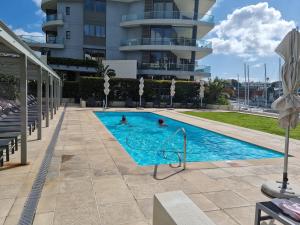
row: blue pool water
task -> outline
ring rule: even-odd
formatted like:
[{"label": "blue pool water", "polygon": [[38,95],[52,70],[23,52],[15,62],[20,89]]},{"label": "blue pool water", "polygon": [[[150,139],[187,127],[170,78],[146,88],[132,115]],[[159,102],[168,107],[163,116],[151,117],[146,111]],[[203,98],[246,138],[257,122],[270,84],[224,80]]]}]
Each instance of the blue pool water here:
[{"label": "blue pool water", "polygon": [[[173,152],[178,152],[183,158],[183,140],[181,132],[174,136],[174,132],[180,128],[185,128],[187,135],[187,162],[194,162],[220,161],[233,160],[259,159],[266,158],[278,158],[284,156],[281,153],[235,139],[204,129],[152,113],[128,112],[96,112],[96,115],[114,136],[130,155],[134,159],[137,164],[142,166],[160,164],[166,164],[178,162],[178,156]],[[162,127],[158,127],[158,118],[162,118],[168,126]],[[121,125],[120,122],[122,115],[125,115],[128,121],[127,125]]]}]

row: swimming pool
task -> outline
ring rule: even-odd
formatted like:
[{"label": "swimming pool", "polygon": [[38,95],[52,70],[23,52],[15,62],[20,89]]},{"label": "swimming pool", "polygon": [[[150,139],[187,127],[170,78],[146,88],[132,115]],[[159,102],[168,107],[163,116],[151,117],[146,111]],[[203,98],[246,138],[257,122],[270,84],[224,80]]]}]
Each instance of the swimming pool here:
[{"label": "swimming pool", "polygon": [[[181,133],[173,134],[180,128],[185,128],[187,135],[187,162],[194,162],[220,161],[235,160],[257,159],[270,158],[275,158],[284,157],[281,153],[235,139],[204,129],[175,120],[152,113],[144,112],[95,112],[96,115],[135,161],[139,165],[143,166],[159,164],[166,164],[178,162],[177,151],[183,158],[183,138]],[[161,117],[168,126],[163,127],[159,127],[157,122]],[[120,124],[122,115],[126,116],[128,123],[125,125]]]}]

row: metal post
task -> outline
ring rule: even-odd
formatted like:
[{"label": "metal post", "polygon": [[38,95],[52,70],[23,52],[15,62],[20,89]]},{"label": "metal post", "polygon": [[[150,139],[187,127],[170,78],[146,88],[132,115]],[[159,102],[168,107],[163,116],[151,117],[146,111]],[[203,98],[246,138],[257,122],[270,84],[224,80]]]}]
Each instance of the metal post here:
[{"label": "metal post", "polygon": [[290,128],[289,126],[286,130],[285,141],[285,150],[284,165],[283,178],[282,189],[286,189],[287,188],[288,180],[288,160],[289,144],[289,138]]},{"label": "metal post", "polygon": [[247,73],[246,64],[244,64],[244,71],[245,81],[244,86],[245,84],[244,97],[244,106],[246,106],[247,98]]},{"label": "metal post", "polygon": [[108,106],[108,96],[106,95],[105,107],[107,110]]},{"label": "metal post", "polygon": [[250,67],[248,64],[247,68],[248,82],[248,91],[247,96],[248,100],[247,98],[248,105],[248,108],[250,108]]},{"label": "metal post", "polygon": [[53,78],[51,74],[50,77],[50,115],[52,120],[53,118],[53,109],[54,111],[53,107],[54,105],[53,94]]},{"label": "metal post", "polygon": [[267,68],[265,63],[264,66],[264,70],[265,82],[264,86],[265,90],[265,106],[267,109],[268,102],[267,87]]},{"label": "metal post", "polygon": [[142,103],[141,94],[140,96],[140,105],[139,103],[140,107],[141,109],[142,107]]},{"label": "metal post", "polygon": [[240,92],[239,79],[239,73],[238,76],[238,88],[237,86],[238,90],[238,110],[240,110]]},{"label": "metal post", "polygon": [[183,168],[185,171],[186,167],[186,163],[187,151],[186,153],[187,149],[186,150],[187,146],[187,138],[185,130],[183,128],[184,142],[184,162],[183,166],[184,164]]},{"label": "metal post", "polygon": [[43,71],[41,67],[40,69],[40,73],[37,80],[37,93],[38,111],[37,109],[38,117],[38,130],[37,132],[38,140],[41,140],[42,138],[42,79]]},{"label": "metal post", "polygon": [[47,72],[45,81],[45,87],[46,101],[45,105],[46,105],[45,109],[46,115],[45,114],[46,118],[46,127],[49,127],[49,118],[50,120],[49,115],[49,75]]},{"label": "metal post", "polygon": [[21,164],[26,166],[27,162],[27,136],[28,120],[28,116],[27,95],[27,90],[28,86],[27,82],[28,74],[27,66],[28,68],[27,61],[27,56],[23,56],[25,57],[22,57],[20,79],[20,98],[21,108],[20,112],[21,120]]}]

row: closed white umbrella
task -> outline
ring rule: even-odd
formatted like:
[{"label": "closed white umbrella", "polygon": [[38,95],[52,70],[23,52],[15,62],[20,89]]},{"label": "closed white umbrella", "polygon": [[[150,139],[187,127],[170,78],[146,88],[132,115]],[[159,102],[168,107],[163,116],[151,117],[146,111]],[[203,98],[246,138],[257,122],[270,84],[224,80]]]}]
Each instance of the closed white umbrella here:
[{"label": "closed white umbrella", "polygon": [[201,109],[202,107],[202,103],[204,96],[205,98],[204,94],[205,92],[205,88],[204,83],[205,85],[204,81],[201,80],[200,83],[199,95],[201,104]]},{"label": "closed white umbrella", "polygon": [[144,80],[142,76],[140,79],[139,90],[140,102],[139,105],[141,109],[142,107],[142,96],[144,92]]},{"label": "closed white umbrella", "polygon": [[285,63],[282,69],[282,74],[283,96],[279,97],[272,105],[272,108],[279,111],[279,125],[286,130],[285,143],[284,168],[283,173],[283,178],[282,182],[264,184],[262,187],[262,191],[266,194],[272,197],[286,198],[298,196],[300,192],[288,182],[288,165],[289,143],[289,136],[291,128],[296,128],[299,119],[300,105],[300,97],[297,92],[300,86],[300,33],[295,29],[290,32],[286,36],[278,47],[277,46],[276,52],[284,59]]},{"label": "closed white umbrella", "polygon": [[170,90],[171,102],[171,107],[173,107],[173,97],[174,97],[176,92],[175,91],[175,87],[176,89],[175,85],[176,83],[174,79],[172,79],[171,84]]},{"label": "closed white umbrella", "polygon": [[104,93],[106,97],[105,104],[105,108],[108,108],[108,100],[107,98],[110,92],[109,86],[110,87],[109,81],[110,79],[108,75],[106,74],[104,77],[104,82],[105,80],[104,85]]}]

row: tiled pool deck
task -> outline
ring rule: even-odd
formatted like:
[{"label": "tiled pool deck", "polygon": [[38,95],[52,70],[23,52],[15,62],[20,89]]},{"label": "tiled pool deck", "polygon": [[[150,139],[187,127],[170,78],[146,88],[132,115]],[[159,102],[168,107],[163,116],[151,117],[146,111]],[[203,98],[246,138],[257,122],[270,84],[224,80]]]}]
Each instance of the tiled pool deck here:
[{"label": "tiled pool deck", "polygon": [[[152,178],[153,167],[140,167],[135,164],[130,157],[99,121],[93,113],[93,109],[82,109],[74,107],[68,107],[66,111],[47,178],[37,210],[34,225],[150,225],[152,218],[152,200],[154,193],[176,190],[182,190],[218,225],[254,225],[254,206],[257,201],[262,201],[268,199],[260,193],[260,185],[268,180],[280,179],[282,171],[282,159],[270,159],[207,163],[198,163],[188,164],[188,169],[165,180],[158,181]],[[0,225],[16,225],[25,201],[55,127],[51,127],[44,132],[44,141],[33,141],[29,143],[30,154],[29,158],[32,163],[28,166],[0,171]],[[156,113],[167,116],[266,147],[281,150],[284,145],[284,138],[224,124],[183,115],[174,111],[157,110]],[[294,157],[290,158],[290,178],[300,186],[300,141],[291,140],[291,153]],[[166,166],[160,166],[158,177],[166,176],[176,171]],[[60,110],[55,122],[57,123],[62,110]]]}]

